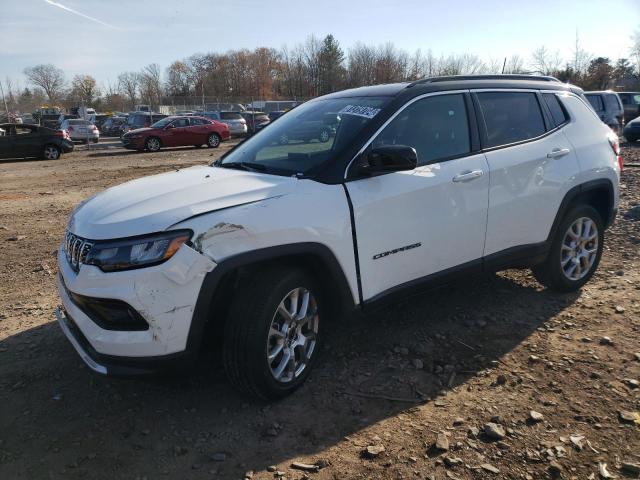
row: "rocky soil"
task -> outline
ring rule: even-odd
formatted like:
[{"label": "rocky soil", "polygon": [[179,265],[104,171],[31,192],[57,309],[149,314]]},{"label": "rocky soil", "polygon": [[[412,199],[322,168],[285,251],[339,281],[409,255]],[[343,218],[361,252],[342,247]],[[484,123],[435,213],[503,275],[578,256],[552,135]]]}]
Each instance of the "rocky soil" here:
[{"label": "rocky soil", "polygon": [[189,375],[146,379],[101,378],[86,368],[54,322],[56,264],[54,254],[72,207],[80,200],[104,188],[140,176],[211,161],[229,145],[216,151],[179,149],[152,154],[136,154],[119,150],[76,152],[58,161],[0,161],[0,479],[163,479],[358,479],[575,479],[640,478],[640,167],[640,147],[623,149],[628,166],[623,173],[621,207],[616,224],[607,232],[605,253],[597,275],[579,293],[562,295],[545,292],[527,271],[510,271],[436,290],[384,310],[332,327],[319,366],[303,389],[283,401],[267,405],[245,399],[230,388],[215,355],[205,356],[199,369]]}]

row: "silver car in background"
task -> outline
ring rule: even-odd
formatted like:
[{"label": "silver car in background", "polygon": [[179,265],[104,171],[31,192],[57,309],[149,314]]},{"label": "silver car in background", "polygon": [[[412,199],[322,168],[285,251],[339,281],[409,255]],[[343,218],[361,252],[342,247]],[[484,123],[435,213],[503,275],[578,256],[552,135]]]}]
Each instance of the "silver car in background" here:
[{"label": "silver car in background", "polygon": [[209,112],[203,112],[201,115],[205,117],[226,124],[229,128],[231,136],[243,136],[247,134],[247,123],[240,113],[236,112],[220,111],[222,112],[214,111]]},{"label": "silver car in background", "polygon": [[99,131],[96,126],[87,120],[81,119],[66,119],[60,125],[60,130],[65,130],[72,141],[76,141],[88,143],[90,141],[97,144],[99,140]]}]

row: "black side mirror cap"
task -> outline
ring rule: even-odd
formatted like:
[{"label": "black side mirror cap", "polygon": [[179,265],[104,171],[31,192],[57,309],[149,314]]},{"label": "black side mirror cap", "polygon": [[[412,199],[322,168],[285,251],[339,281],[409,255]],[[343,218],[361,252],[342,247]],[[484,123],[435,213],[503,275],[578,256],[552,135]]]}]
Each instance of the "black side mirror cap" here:
[{"label": "black side mirror cap", "polygon": [[365,153],[365,164],[360,167],[359,172],[365,174],[384,173],[400,171],[408,171],[417,168],[417,154],[415,149],[409,146],[403,145],[384,145],[373,148]]}]

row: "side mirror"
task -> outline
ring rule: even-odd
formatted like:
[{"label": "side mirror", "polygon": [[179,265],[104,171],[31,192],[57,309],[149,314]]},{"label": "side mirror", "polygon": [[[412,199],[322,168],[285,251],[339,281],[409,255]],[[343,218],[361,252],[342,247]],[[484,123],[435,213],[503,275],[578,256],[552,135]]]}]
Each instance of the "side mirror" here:
[{"label": "side mirror", "polygon": [[417,154],[414,148],[404,145],[383,145],[371,149],[365,155],[366,163],[360,167],[360,173],[370,174],[412,170],[416,168],[417,164]]}]

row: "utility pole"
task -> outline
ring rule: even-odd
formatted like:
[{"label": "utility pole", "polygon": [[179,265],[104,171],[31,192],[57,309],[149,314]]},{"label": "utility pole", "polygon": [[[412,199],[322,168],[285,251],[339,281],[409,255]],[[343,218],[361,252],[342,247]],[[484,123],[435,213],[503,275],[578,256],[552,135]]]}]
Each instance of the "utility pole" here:
[{"label": "utility pole", "polygon": [[3,88],[2,85],[2,81],[0,81],[0,92],[1,92],[4,105],[7,117],[7,122],[9,122],[9,113],[8,108],[4,94]]}]

